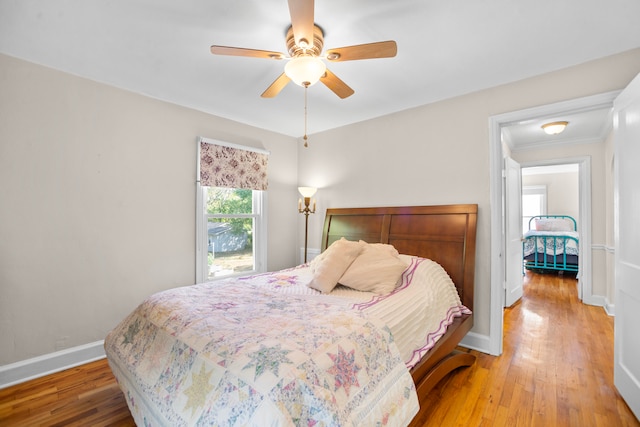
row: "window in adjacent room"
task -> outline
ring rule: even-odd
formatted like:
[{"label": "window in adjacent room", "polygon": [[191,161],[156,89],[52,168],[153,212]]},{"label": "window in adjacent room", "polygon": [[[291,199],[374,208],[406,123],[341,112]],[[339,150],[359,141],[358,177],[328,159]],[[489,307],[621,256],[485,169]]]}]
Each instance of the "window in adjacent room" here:
[{"label": "window in adjacent room", "polygon": [[539,185],[535,186],[524,186],[522,193],[522,204],[523,226],[523,232],[529,231],[529,221],[534,216],[543,215],[547,214],[547,189],[545,185]]},{"label": "window in adjacent room", "polygon": [[[197,283],[219,278],[244,275],[266,271],[266,191],[261,190],[266,187],[266,168],[266,153],[261,150],[245,149],[229,144],[201,138],[199,148],[199,175],[197,201],[197,260],[196,265]],[[257,173],[255,177],[248,176],[263,167],[264,171]],[[229,161],[229,166],[224,166],[224,161]]]}]

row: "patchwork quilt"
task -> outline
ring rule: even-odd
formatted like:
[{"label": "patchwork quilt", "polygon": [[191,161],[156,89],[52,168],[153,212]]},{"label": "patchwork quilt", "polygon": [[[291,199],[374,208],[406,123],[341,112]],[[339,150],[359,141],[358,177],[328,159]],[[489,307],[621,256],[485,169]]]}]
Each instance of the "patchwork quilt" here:
[{"label": "patchwork quilt", "polygon": [[365,426],[406,425],[419,410],[414,383],[400,356],[389,328],[383,322],[361,310],[353,310],[350,301],[328,295],[301,295],[294,292],[280,292],[279,288],[305,287],[293,268],[289,273],[279,272],[173,289],[150,296],[106,337],[105,348],[110,365],[124,393],[136,423],[141,426]]}]

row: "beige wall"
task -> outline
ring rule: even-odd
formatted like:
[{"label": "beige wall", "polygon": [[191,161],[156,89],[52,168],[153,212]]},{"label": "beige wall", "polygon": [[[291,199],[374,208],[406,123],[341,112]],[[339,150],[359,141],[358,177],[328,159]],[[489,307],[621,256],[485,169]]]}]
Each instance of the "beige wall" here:
[{"label": "beige wall", "polygon": [[[546,173],[522,176],[522,187],[528,186],[543,185],[547,187],[547,214],[552,215],[568,215],[572,217],[579,223],[579,177],[578,172],[570,172],[566,173]],[[513,155],[514,159],[519,156]]]},{"label": "beige wall", "polygon": [[103,339],[106,334],[148,294],[172,287],[195,283],[195,208],[196,136],[205,136],[269,150],[268,232],[270,237],[268,267],[273,270],[295,265],[297,230],[289,225],[297,220],[297,143],[295,139],[134,94],[2,55],[0,59],[0,365]]},{"label": "beige wall", "polygon": [[[302,184],[318,186],[319,208],[384,205],[422,205],[452,203],[479,203],[474,332],[488,336],[490,327],[490,216],[492,212],[490,204],[489,143],[488,120],[490,116],[621,89],[627,85],[640,70],[640,49],[615,56],[468,95],[412,109],[399,113],[310,136],[309,148],[299,150],[299,179]],[[321,224],[320,215],[313,220],[310,247],[319,247]],[[594,221],[603,221],[604,211],[594,214]],[[595,241],[603,241],[604,231],[593,237]]]}]

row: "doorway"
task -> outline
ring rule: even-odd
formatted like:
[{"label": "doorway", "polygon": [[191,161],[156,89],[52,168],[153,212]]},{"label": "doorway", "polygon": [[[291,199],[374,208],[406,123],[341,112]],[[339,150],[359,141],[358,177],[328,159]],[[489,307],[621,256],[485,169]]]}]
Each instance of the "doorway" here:
[{"label": "doorway", "polygon": [[[600,109],[611,109],[618,91],[569,101],[495,116],[489,118],[490,134],[490,160],[491,202],[492,210],[501,208],[502,212],[494,212],[491,217],[491,304],[489,350],[491,354],[498,355],[502,353],[503,319],[504,296],[506,287],[505,278],[505,232],[505,217],[506,207],[503,183],[503,159],[513,154],[507,142],[503,138],[503,129],[513,124],[534,122],[543,119],[561,115],[585,113]],[[579,164],[580,186],[580,202],[581,244],[580,263],[582,300],[589,303],[592,297],[591,276],[591,160],[589,156],[570,158],[559,156],[526,160],[525,166],[532,166],[536,164],[540,166],[564,163],[575,163]]]},{"label": "doorway", "polygon": [[[591,201],[591,157],[586,156],[572,158],[562,157],[557,159],[539,160],[520,163],[508,157],[509,163],[517,165],[518,183],[519,187],[517,192],[511,191],[505,187],[502,194],[505,221],[503,225],[505,239],[504,243],[506,255],[503,262],[504,274],[504,306],[512,306],[522,295],[522,236],[529,226],[523,226],[521,210],[522,204],[522,170],[534,169],[552,171],[572,165],[577,169],[577,185],[573,186],[574,195],[577,199],[576,203],[577,207],[569,208],[565,200],[553,202],[553,214],[569,214],[578,220],[577,230],[580,237],[578,260],[579,260],[579,270],[577,288],[579,299],[586,303],[593,305],[602,305],[600,300],[593,298],[592,283],[591,234],[592,216]],[[566,188],[555,189],[555,198],[568,198],[563,194]],[[511,172],[507,170],[505,183],[508,183]],[[548,181],[556,185],[568,185],[560,182]],[[541,157],[545,157],[544,151]]]},{"label": "doorway", "polygon": [[[575,230],[579,229],[582,222],[580,215],[580,194],[579,165],[575,163],[563,163],[555,165],[547,165],[541,166],[537,164],[521,167],[522,195],[522,219],[521,223],[523,234],[536,229],[537,217],[548,215],[561,215],[571,218],[576,225]],[[526,275],[538,274],[541,270],[524,268],[523,273],[523,282],[527,282]],[[566,274],[575,277],[577,272],[565,272],[561,270],[549,270],[544,273]],[[576,281],[576,290],[579,300],[581,300],[581,286]],[[562,253],[568,248],[561,246],[560,248]],[[568,223],[563,219],[564,224]]]},{"label": "doorway", "polygon": [[[587,156],[553,159],[525,162],[521,163],[523,190],[526,185],[533,187],[544,187],[545,201],[545,214],[568,215],[575,219],[580,238],[579,251],[579,262],[577,287],[578,297],[582,302],[597,306],[599,301],[592,301],[592,276],[591,241],[592,220],[591,197],[591,158]],[[528,231],[528,226],[523,223],[523,232]],[[513,268],[521,268],[520,264]]]}]

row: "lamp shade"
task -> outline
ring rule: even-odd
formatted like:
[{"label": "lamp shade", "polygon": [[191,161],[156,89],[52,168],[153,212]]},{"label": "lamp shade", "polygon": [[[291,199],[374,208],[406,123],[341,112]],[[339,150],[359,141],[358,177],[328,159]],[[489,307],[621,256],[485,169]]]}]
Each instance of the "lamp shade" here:
[{"label": "lamp shade", "polygon": [[308,187],[298,187],[298,189],[301,195],[306,198],[307,197],[311,197],[316,193],[317,189],[318,188]]},{"label": "lamp shade", "polygon": [[547,123],[541,126],[542,128],[547,134],[552,135],[558,134],[564,131],[569,122],[565,121],[557,121],[559,122],[555,122]]},{"label": "lamp shade", "polygon": [[285,66],[284,70],[286,75],[295,83],[301,86],[310,86],[316,83],[325,72],[326,70],[326,65],[320,58],[306,55],[308,56],[300,56],[292,58]]}]

